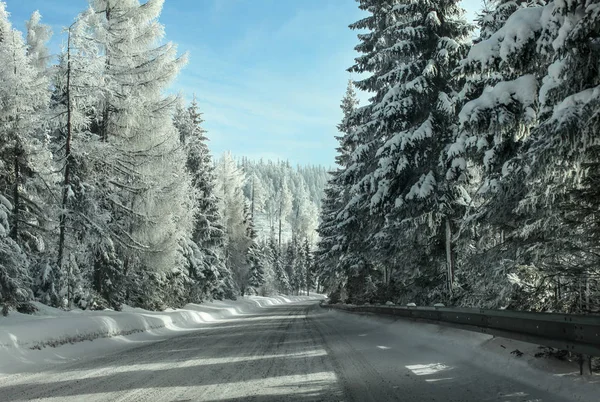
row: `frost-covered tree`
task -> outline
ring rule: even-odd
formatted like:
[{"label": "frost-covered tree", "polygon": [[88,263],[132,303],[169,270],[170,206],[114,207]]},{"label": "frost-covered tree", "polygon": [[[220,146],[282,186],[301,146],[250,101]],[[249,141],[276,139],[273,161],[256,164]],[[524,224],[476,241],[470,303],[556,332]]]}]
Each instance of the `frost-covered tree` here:
[{"label": "frost-covered tree", "polygon": [[[383,287],[389,289],[394,280],[414,289],[415,281],[421,281],[420,286],[429,289],[439,288],[442,277],[452,278],[453,256],[451,241],[453,221],[461,196],[446,179],[446,171],[449,166],[445,152],[454,139],[454,100],[457,85],[451,73],[468,48],[467,41],[471,28],[465,21],[458,1],[366,1],[360,1],[360,7],[372,14],[352,25],[353,29],[368,29],[370,33],[358,35],[361,42],[356,48],[361,54],[350,71],[360,73],[369,72],[370,76],[355,83],[359,89],[374,93],[368,105],[356,111],[351,120],[357,127],[355,133],[359,142],[351,156],[352,162],[347,171],[355,177],[352,200],[344,210],[345,217],[362,220],[358,228],[358,247],[363,254],[371,253]],[[367,276],[371,274],[367,265],[357,278],[356,289],[362,289]]]},{"label": "frost-covered tree", "polygon": [[8,200],[0,194],[0,303],[2,306],[2,314],[6,316],[10,308],[14,308],[21,302],[30,300],[32,296],[30,288],[31,284],[31,280],[28,270],[28,258],[15,241],[9,236],[10,230],[9,216],[12,206]]},{"label": "frost-covered tree", "polygon": [[[37,71],[35,55],[30,53],[21,33],[11,26],[5,2],[0,2],[0,101],[2,105],[0,109],[0,194],[8,200],[12,207],[8,216],[10,224],[10,236],[26,254],[32,266],[38,266],[48,260],[52,241],[52,216],[51,191],[53,191],[53,163],[47,140],[48,128],[46,124],[50,95],[48,77]],[[39,47],[44,46],[42,37]]]},{"label": "frost-covered tree", "polygon": [[349,80],[346,92],[342,100],[341,107],[343,114],[343,121],[337,126],[340,133],[336,138],[339,144],[336,157],[337,168],[330,173],[331,177],[327,184],[321,211],[321,220],[317,229],[320,238],[315,251],[315,263],[321,283],[329,290],[339,287],[347,273],[344,267],[339,265],[342,249],[347,254],[352,253],[353,249],[343,248],[346,237],[340,228],[344,227],[345,219],[341,213],[346,205],[350,201],[351,187],[354,183],[347,173],[347,169],[351,161],[350,157],[356,146],[356,138],[354,134],[353,127],[349,122],[349,118],[354,114],[359,102],[352,81]]},{"label": "frost-covered tree", "polygon": [[100,140],[92,133],[92,116],[96,107],[104,69],[104,58],[97,43],[89,40],[88,35],[95,21],[93,11],[88,10],[79,15],[71,26],[66,29],[66,43],[59,57],[59,64],[51,70],[53,89],[51,104],[51,113],[54,118],[50,121],[51,137],[51,147],[54,159],[59,165],[58,171],[60,175],[56,180],[60,187],[57,192],[59,229],[55,260],[38,266],[35,272],[35,293],[40,300],[47,304],[62,305],[65,298],[68,303],[76,302],[83,306],[93,306],[95,299],[90,291],[91,268],[94,263],[94,250],[98,243],[110,243],[110,239],[102,229],[110,218],[110,212],[97,202],[99,195],[98,179],[103,174],[94,157]]},{"label": "frost-covered tree", "polygon": [[139,292],[141,282],[151,277],[152,272],[167,272],[182,258],[177,245],[190,234],[194,208],[188,195],[192,192],[190,180],[185,170],[185,156],[179,144],[179,136],[172,122],[172,112],[177,100],[172,96],[164,96],[163,92],[186,62],[185,57],[179,57],[174,43],[159,43],[164,34],[164,27],[157,21],[163,5],[162,0],[151,0],[143,4],[136,0],[95,0],[90,3],[90,29],[87,36],[88,40],[98,45],[104,58],[103,81],[92,121],[92,131],[100,141],[94,141],[94,163],[100,172],[96,184],[98,192],[97,204],[109,212],[109,217],[99,231],[103,239],[95,245],[94,289],[105,297],[115,302],[130,298],[139,303],[148,295]]},{"label": "frost-covered tree", "polygon": [[293,240],[284,245],[284,249],[285,251],[282,255],[283,265],[287,278],[289,278],[289,282],[290,292],[296,295],[300,287],[299,282],[300,279],[296,272],[297,265],[298,261],[298,250],[297,243],[294,238]]},{"label": "frost-covered tree", "polygon": [[518,212],[528,218],[519,229],[518,236],[528,246],[521,259],[530,267],[528,274],[537,277],[537,292],[524,292],[526,282],[522,274],[518,283],[521,292],[526,294],[526,304],[537,309],[557,308],[566,311],[597,310],[600,296],[596,239],[598,235],[597,212],[600,207],[596,192],[600,162],[598,130],[600,126],[600,81],[597,68],[600,52],[598,1],[555,1],[547,5],[539,22],[543,30],[538,46],[539,57],[548,68],[539,89],[540,123],[533,132],[524,158],[526,193],[520,201]]},{"label": "frost-covered tree", "polygon": [[282,244],[282,240],[283,226],[285,221],[289,219],[292,212],[293,204],[293,197],[288,185],[287,181],[284,177],[281,187],[277,191],[275,199],[278,227],[278,243],[281,248]]},{"label": "frost-covered tree", "polygon": [[192,240],[196,245],[190,245],[191,249],[187,254],[189,275],[195,280],[192,284],[194,289],[200,289],[200,293],[192,298],[198,302],[205,296],[216,297],[231,296],[233,291],[230,287],[231,283],[231,273],[224,263],[225,230],[221,221],[215,189],[216,182],[212,158],[207,145],[206,131],[201,126],[203,121],[195,97],[188,108],[179,106],[174,117],[174,123],[180,134],[180,141],[184,145],[187,156],[186,167],[192,179],[192,184],[194,188],[193,199],[195,206],[194,226]]},{"label": "frost-covered tree", "polygon": [[257,246],[249,248],[248,254],[249,272],[248,285],[256,291],[266,282],[261,250]]},{"label": "frost-covered tree", "polygon": [[459,296],[464,304],[478,303],[484,307],[507,305],[514,290],[514,282],[510,278],[519,277],[517,255],[522,254],[519,250],[524,243],[515,235],[526,218],[516,210],[524,189],[524,173],[522,159],[532,131],[537,127],[539,120],[538,93],[549,59],[545,44],[552,34],[541,22],[551,20],[551,6],[544,6],[542,2],[527,2],[496,1],[480,21],[481,37],[455,71],[466,79],[459,97],[462,108],[459,114],[459,133],[448,153],[449,158],[459,162],[448,174],[461,182],[470,199],[460,232],[461,268],[459,275]]},{"label": "frost-covered tree", "polygon": [[47,72],[51,57],[47,44],[53,34],[50,27],[41,23],[41,15],[39,11],[35,11],[26,23],[27,32],[26,39],[28,57],[29,57],[33,66],[38,72],[40,74],[46,74]]},{"label": "frost-covered tree", "polygon": [[260,287],[265,284],[264,269],[264,260],[262,251],[259,243],[256,241],[257,235],[254,225],[254,215],[252,205],[252,200],[250,203],[246,203],[244,210],[245,219],[244,224],[246,228],[246,236],[248,240],[248,247],[246,251],[246,261],[248,268],[247,286],[255,293],[257,293]]},{"label": "frost-covered tree", "polygon": [[248,251],[254,243],[248,231],[247,211],[247,200],[243,192],[243,186],[245,178],[244,173],[237,165],[230,153],[225,153],[218,162],[215,171],[217,184],[215,189],[219,202],[219,209],[225,229],[225,256],[227,268],[231,271],[239,293],[243,295],[248,284],[249,267],[248,262]]},{"label": "frost-covered tree", "polygon": [[310,290],[315,287],[314,272],[314,260],[312,254],[311,245],[308,238],[305,238],[303,243],[302,248],[304,259],[304,269],[305,278],[304,280],[305,284],[306,296],[310,295]]},{"label": "frost-covered tree", "polygon": [[309,239],[312,243],[315,239],[315,231],[318,225],[318,207],[310,200],[308,192],[305,190],[306,186],[302,181],[301,185],[297,188],[294,200],[292,212],[290,218],[290,222],[292,227],[293,235],[299,239]]},{"label": "frost-covered tree", "polygon": [[290,287],[289,278],[284,266],[284,261],[281,249],[276,238],[275,234],[273,233],[268,242],[268,252],[269,252],[273,267],[273,273],[275,281],[275,287],[279,293],[286,294],[290,291]]}]

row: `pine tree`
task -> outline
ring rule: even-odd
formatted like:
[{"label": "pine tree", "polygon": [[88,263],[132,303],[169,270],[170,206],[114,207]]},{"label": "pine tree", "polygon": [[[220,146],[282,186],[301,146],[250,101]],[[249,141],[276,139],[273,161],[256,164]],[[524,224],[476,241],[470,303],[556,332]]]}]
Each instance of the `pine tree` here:
[{"label": "pine tree", "polygon": [[447,154],[453,161],[454,169],[448,174],[463,183],[463,190],[469,194],[468,209],[461,228],[461,270],[459,280],[462,290],[458,296],[467,304],[489,307],[506,306],[514,292],[515,282],[508,278],[519,276],[517,258],[527,246],[516,235],[525,218],[517,210],[523,189],[525,171],[521,160],[532,132],[539,122],[538,91],[549,56],[538,51],[549,36],[540,22],[551,10],[540,2],[520,3],[497,0],[480,23],[481,37],[458,67],[456,73],[465,77],[466,82],[459,96],[462,109],[459,114],[459,135]]},{"label": "pine tree", "polygon": [[207,143],[206,131],[202,127],[203,119],[198,109],[198,105],[194,97],[189,107],[185,108],[180,106],[177,110],[174,119],[174,123],[180,134],[180,141],[184,146],[187,156],[186,168],[191,177],[194,189],[195,219],[192,240],[195,244],[189,246],[194,250],[189,250],[186,254],[188,262],[188,272],[191,277],[203,283],[194,285],[201,288],[200,294],[192,297],[196,302],[205,297],[218,297],[218,294],[231,294],[233,290],[227,288],[231,278],[231,273],[224,263],[224,252],[225,234],[218,208],[218,200],[215,194],[216,181],[212,159]]},{"label": "pine tree", "polygon": [[[77,298],[84,307],[104,306],[90,291],[91,267],[94,263],[94,249],[103,248],[107,251],[104,255],[108,267],[119,266],[113,261],[108,261],[107,256],[115,256],[114,246],[106,229],[106,223],[110,218],[110,211],[97,202],[100,198],[98,183],[102,174],[101,164],[93,157],[102,154],[101,145],[92,132],[92,115],[98,101],[104,67],[104,59],[97,43],[89,40],[88,34],[93,28],[95,14],[90,9],[78,16],[75,22],[67,30],[67,43],[59,58],[59,64],[51,70],[53,91],[51,103],[52,115],[57,117],[50,122],[52,157],[60,163],[60,177],[55,180],[61,187],[56,196],[59,206],[58,216],[59,226],[55,260],[40,265],[36,271],[35,293],[45,304],[62,305],[63,295],[69,304]],[[83,283],[75,284],[70,272],[79,271]],[[81,291],[71,292],[70,288]]]},{"label": "pine tree", "polygon": [[292,241],[288,242],[285,247],[285,254],[283,257],[283,262],[284,268],[287,278],[289,278],[289,289],[292,294],[298,294],[298,290],[300,289],[300,282],[301,278],[297,271],[298,271],[298,262],[299,258],[296,240],[294,237]]},{"label": "pine tree", "polygon": [[258,247],[251,247],[248,252],[249,274],[248,285],[256,291],[265,284],[265,275],[260,255],[260,251]]},{"label": "pine tree", "polygon": [[27,33],[26,37],[27,47],[27,53],[33,66],[38,72],[39,74],[44,75],[48,73],[48,66],[51,58],[47,43],[53,34],[49,26],[41,24],[41,15],[39,11],[35,11],[26,23]]},{"label": "pine tree", "polygon": [[282,242],[283,226],[285,221],[289,218],[292,211],[293,205],[292,193],[289,188],[287,180],[283,177],[282,184],[278,190],[276,198],[277,217],[278,225],[278,243],[281,248],[282,246]]},{"label": "pine tree", "polygon": [[251,206],[245,205],[245,216],[246,234],[249,244],[246,253],[246,260],[248,267],[248,286],[256,293],[258,293],[258,289],[265,283],[263,261],[261,257],[261,250],[259,245],[256,240],[257,238],[257,234],[254,225],[254,221],[253,200],[251,200]]},{"label": "pine tree", "polygon": [[30,289],[30,279],[28,271],[28,261],[27,257],[16,242],[9,235],[10,231],[9,214],[12,206],[7,199],[0,195],[0,303],[2,306],[2,313],[4,316],[8,315],[9,309],[18,305],[19,303],[30,300],[32,296]]},{"label": "pine tree", "polygon": [[[10,227],[9,236],[23,253],[27,255],[16,259],[23,261],[24,267],[30,264],[37,267],[47,261],[52,228],[52,212],[49,200],[53,182],[52,175],[54,168],[46,139],[47,133],[46,121],[50,95],[48,79],[36,69],[34,56],[28,53],[28,47],[19,31],[11,27],[5,2],[0,2],[0,97],[2,104],[0,111],[0,195],[10,203],[11,209],[5,216],[4,228]],[[15,245],[5,242],[5,253],[18,253]],[[15,285],[12,290],[21,288]],[[7,298],[12,296],[6,293]]]},{"label": "pine tree", "polygon": [[[105,59],[103,77],[106,83],[102,88],[98,115],[94,116],[94,126],[104,148],[98,161],[104,174],[99,184],[101,204],[110,211],[111,218],[106,225],[118,259],[113,261],[120,267],[109,273],[105,267],[110,266],[105,257],[110,249],[97,248],[94,284],[96,290],[108,299],[118,301],[129,298],[129,290],[138,292],[140,282],[152,277],[154,271],[169,271],[180,256],[177,245],[190,234],[194,207],[190,198],[191,184],[185,170],[185,160],[171,116],[177,98],[161,95],[164,88],[172,81],[186,61],[186,57],[178,57],[176,46],[171,43],[156,45],[163,34],[163,28],[157,20],[163,5],[162,0],[151,0],[142,5],[136,0],[99,0],[92,3],[95,21],[89,40],[100,44]],[[136,300],[143,300],[146,295],[137,293]]]},{"label": "pine tree", "polygon": [[333,290],[339,286],[342,279],[347,273],[343,268],[338,265],[342,249],[347,254],[352,253],[351,249],[345,248],[342,242],[347,237],[340,234],[344,219],[340,219],[341,212],[350,200],[350,188],[354,182],[346,170],[351,162],[350,157],[356,146],[356,140],[353,130],[353,126],[349,123],[349,119],[355,112],[359,102],[352,81],[349,80],[345,96],[342,100],[341,108],[343,113],[343,121],[338,125],[338,129],[342,135],[336,137],[339,143],[336,157],[337,169],[329,173],[331,177],[327,184],[321,212],[321,221],[317,229],[320,238],[315,253],[315,261],[319,274],[319,279],[328,290]]},{"label": "pine tree", "polygon": [[305,260],[305,269],[304,267],[305,275],[305,281],[306,296],[310,295],[310,289],[315,287],[314,280],[314,262],[312,257],[311,246],[308,238],[305,238],[304,242],[302,246]]},{"label": "pine tree", "polygon": [[278,292],[282,294],[287,294],[290,290],[289,278],[285,270],[284,264],[282,256],[281,250],[277,241],[274,232],[269,241],[268,246],[271,257],[276,285]]},{"label": "pine tree", "polygon": [[[362,53],[350,71],[359,73],[370,72],[371,76],[356,83],[358,89],[375,93],[368,105],[357,110],[350,120],[357,125],[355,133],[359,143],[351,156],[352,164],[348,170],[354,174],[353,198],[342,214],[362,221],[352,232],[358,232],[355,249],[374,262],[384,289],[390,288],[401,265],[404,271],[399,278],[403,283],[414,283],[415,278],[429,277],[422,287],[429,289],[440,287],[439,278],[447,275],[436,267],[448,265],[448,278],[452,278],[453,254],[451,245],[452,223],[460,196],[446,179],[447,162],[444,153],[454,137],[454,96],[457,85],[452,76],[452,71],[466,50],[470,27],[464,20],[458,2],[360,1],[360,8],[369,11],[372,15],[352,25],[353,29],[369,29],[370,33],[358,35],[361,42],[355,49]],[[349,276],[356,283],[351,286],[360,290],[371,273],[367,265]],[[419,257],[416,250],[424,254]]]},{"label": "pine tree", "polygon": [[[369,73],[368,77],[354,83],[359,90],[373,94],[368,104],[355,110],[344,122],[345,126],[353,127],[353,131],[349,138],[353,140],[348,165],[341,176],[347,197],[344,207],[337,216],[338,244],[340,254],[339,267],[343,274],[339,281],[351,290],[341,289],[342,295],[347,293],[352,297],[359,294],[365,277],[379,269],[378,280],[382,282],[384,287],[388,286],[390,275],[386,275],[387,270],[394,265],[381,260],[385,254],[370,244],[372,236],[380,232],[385,222],[385,216],[381,213],[371,213],[371,193],[377,182],[368,178],[376,169],[378,160],[377,149],[382,142],[383,126],[381,120],[375,114],[375,108],[395,81],[398,73],[394,71],[404,65],[399,62],[403,49],[395,44],[400,43],[393,25],[401,17],[398,9],[401,1],[366,0],[360,1],[359,8],[370,13],[370,15],[351,25],[351,29],[367,29],[368,33],[358,35],[360,42],[354,49],[362,55],[355,59],[355,65],[348,70],[359,74]],[[378,240],[373,243],[382,246],[382,241]]]},{"label": "pine tree", "polygon": [[249,235],[247,221],[247,200],[243,193],[243,185],[245,178],[244,172],[237,166],[230,153],[226,153],[220,158],[215,172],[217,185],[215,189],[219,202],[219,209],[226,232],[225,249],[225,259],[227,268],[231,271],[239,294],[244,295],[248,282],[249,268],[247,258],[249,249],[254,242]]},{"label": "pine tree", "polygon": [[522,257],[539,279],[536,294],[525,294],[526,300],[517,301],[537,309],[560,309],[568,312],[597,309],[600,292],[597,279],[598,271],[596,248],[598,232],[596,215],[599,207],[596,188],[600,163],[598,151],[598,140],[600,96],[600,82],[597,65],[600,56],[598,28],[600,18],[595,10],[600,6],[598,1],[577,2],[573,1],[561,2],[555,1],[544,8],[552,18],[540,18],[543,33],[539,42],[537,59],[546,61],[547,72],[539,89],[540,123],[533,132],[524,159],[527,168],[525,196],[520,200],[519,212],[527,217],[526,224],[520,228],[518,235],[528,246]]}]

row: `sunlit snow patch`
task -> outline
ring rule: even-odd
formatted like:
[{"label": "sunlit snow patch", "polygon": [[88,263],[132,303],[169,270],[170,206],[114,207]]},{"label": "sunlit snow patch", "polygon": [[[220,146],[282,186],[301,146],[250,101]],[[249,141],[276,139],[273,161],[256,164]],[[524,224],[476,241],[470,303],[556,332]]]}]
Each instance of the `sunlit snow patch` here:
[{"label": "sunlit snow patch", "polygon": [[429,375],[437,373],[442,371],[451,369],[451,367],[440,363],[433,363],[429,364],[423,364],[411,365],[405,366],[415,374],[420,376],[423,375]]}]

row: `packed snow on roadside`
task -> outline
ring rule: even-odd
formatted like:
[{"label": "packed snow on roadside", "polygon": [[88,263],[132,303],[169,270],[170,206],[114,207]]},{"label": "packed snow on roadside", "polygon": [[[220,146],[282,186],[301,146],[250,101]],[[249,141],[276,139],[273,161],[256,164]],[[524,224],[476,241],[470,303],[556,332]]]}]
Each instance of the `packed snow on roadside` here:
[{"label": "packed snow on roadside", "polygon": [[0,316],[0,375],[14,373],[22,371],[41,370],[44,366],[110,352],[122,347],[133,346],[143,343],[163,340],[169,337],[200,329],[212,323],[255,313],[266,307],[301,301],[320,299],[324,296],[285,296],[267,297],[253,296],[241,298],[235,301],[228,300],[186,305],[183,309],[169,309],[158,312],[124,306],[122,311],[106,310],[99,311],[81,310],[66,311],[49,307],[40,303],[34,303],[38,310],[34,315],[30,315],[13,312],[7,317]]},{"label": "packed snow on roadside", "polygon": [[[600,374],[589,375],[586,367],[584,376],[579,374],[579,366],[575,361],[560,360],[555,357],[535,357],[539,353],[543,353],[544,349],[539,345],[482,333],[469,331],[441,325],[401,319],[391,316],[365,315],[350,313],[334,309],[329,313],[347,315],[348,319],[355,320],[357,327],[365,326],[364,321],[374,320],[385,324],[379,330],[383,338],[392,339],[400,345],[409,344],[414,348],[416,343],[428,352],[422,355],[437,356],[444,360],[454,355],[455,361],[467,361],[486,370],[490,370],[500,376],[517,380],[540,390],[545,390],[569,400],[585,402],[598,401],[600,393]],[[442,362],[424,360],[421,369],[433,370]],[[524,401],[535,401],[516,394],[515,397],[522,397]],[[403,340],[411,337],[410,341]],[[449,365],[448,370],[453,369]]]}]

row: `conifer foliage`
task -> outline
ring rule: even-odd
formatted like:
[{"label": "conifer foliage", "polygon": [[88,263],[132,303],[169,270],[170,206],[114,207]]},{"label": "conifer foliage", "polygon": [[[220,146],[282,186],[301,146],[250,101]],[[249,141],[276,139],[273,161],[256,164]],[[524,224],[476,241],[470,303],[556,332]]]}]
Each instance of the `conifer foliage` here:
[{"label": "conifer foliage", "polygon": [[316,254],[318,270],[334,298],[352,302],[415,302],[422,305],[440,302],[471,306],[522,308],[538,310],[599,311],[600,305],[595,241],[597,204],[594,188],[598,174],[598,24],[597,1],[518,2],[509,0],[486,1],[477,19],[479,36],[473,40],[458,1],[358,0],[359,7],[370,14],[349,27],[368,31],[358,35],[356,63],[349,70],[366,76],[353,84],[372,95],[368,103],[345,115],[337,161],[341,167],[333,173],[327,189],[319,232],[322,236]]},{"label": "conifer foliage", "polygon": [[[0,1],[0,304],[5,315],[14,309],[27,310],[31,299],[62,308],[119,308],[125,304],[155,309],[247,295],[329,293],[332,300],[356,303],[414,302],[422,306],[440,302],[454,305],[576,312],[600,312],[599,238],[600,131],[600,0],[486,0],[477,18],[477,38],[457,0],[356,0],[367,16],[349,27],[359,32],[355,62],[348,70],[360,78],[349,83],[342,100],[335,168],[292,166],[286,161],[254,161],[227,153],[213,161],[199,101],[166,94],[187,60],[173,43],[164,40],[165,31],[159,20],[164,0],[93,0],[64,31],[63,49],[55,56],[46,47],[52,33],[35,11],[21,33],[12,27],[6,3]],[[359,90],[371,96],[364,105],[358,104]]]},{"label": "conifer foliage", "polygon": [[[244,295],[299,291],[290,287],[290,277],[305,286],[309,250],[316,239],[315,231],[326,171],[317,167],[293,168],[286,162],[271,164],[237,161],[228,153],[215,163],[209,150],[200,107],[195,98],[187,105],[180,96],[164,95],[186,62],[186,55],[178,52],[175,44],[164,41],[164,27],[158,22],[164,0],[90,0],[89,4],[63,32],[64,44],[59,55],[51,55],[46,45],[52,33],[36,11],[26,23],[26,36],[12,28],[5,2],[0,2],[0,227],[0,302],[4,315],[32,300],[63,308],[120,308],[124,304],[156,309]],[[285,270],[288,265],[284,252],[292,237],[307,244],[297,265],[298,272]]]}]

